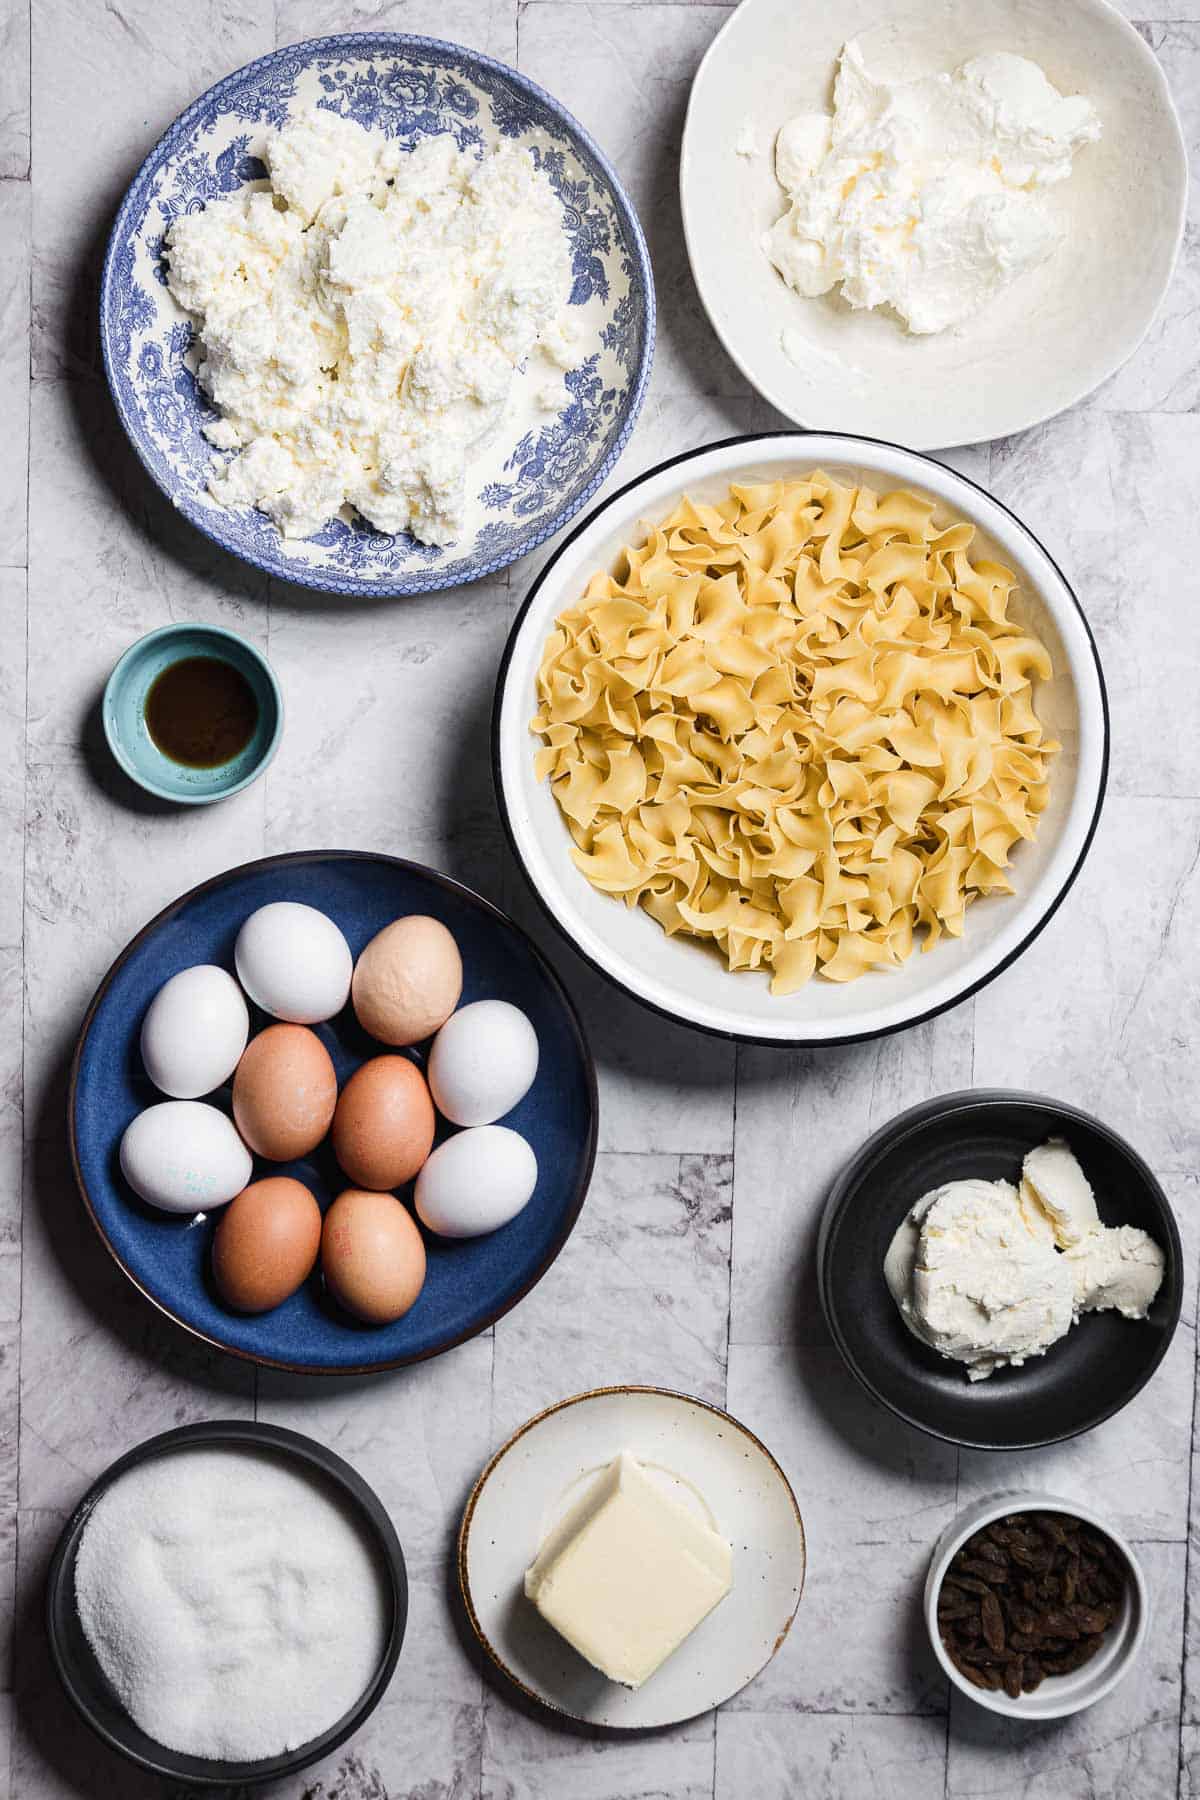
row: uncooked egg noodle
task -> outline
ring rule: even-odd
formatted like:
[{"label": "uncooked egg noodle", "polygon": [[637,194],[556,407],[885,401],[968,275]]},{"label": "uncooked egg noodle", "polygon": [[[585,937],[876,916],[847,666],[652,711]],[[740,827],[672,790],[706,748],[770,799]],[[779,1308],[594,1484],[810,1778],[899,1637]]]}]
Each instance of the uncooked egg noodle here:
[{"label": "uncooked egg noodle", "polygon": [[591,579],[582,603],[558,615],[538,669],[537,776],[547,778],[574,840],[573,860],[596,888],[646,909],[668,934],[689,933],[716,943],[732,970],[769,969],[774,994],[793,993],[815,973],[847,982],[874,966],[899,966],[922,933],[926,950],[944,933],[961,936],[966,908],[977,895],[1010,893],[1009,851],[1033,835],[1048,798],[1047,760],[1059,746],[1046,738],[1034,707],[1033,681],[1052,674],[1047,648],[1007,613],[1016,576],[997,562],[970,558],[973,525],[935,523],[933,504],[910,492],[845,487],[819,471],[803,478],[735,487],[716,505],[683,499],[668,518]]}]

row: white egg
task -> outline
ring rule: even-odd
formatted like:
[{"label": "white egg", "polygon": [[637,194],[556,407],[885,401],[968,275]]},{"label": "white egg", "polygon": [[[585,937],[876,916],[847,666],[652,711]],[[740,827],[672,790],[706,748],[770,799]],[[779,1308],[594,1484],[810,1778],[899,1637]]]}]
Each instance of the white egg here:
[{"label": "white egg", "polygon": [[437,1034],[430,1053],[427,1076],[436,1106],[448,1120],[465,1127],[492,1123],[509,1112],[530,1088],[538,1067],[538,1040],[530,1021],[520,1009],[504,1001],[483,999],[456,1010]]},{"label": "white egg", "polygon": [[527,1204],[536,1187],[538,1170],[535,1154],[523,1136],[503,1126],[487,1125],[463,1130],[442,1143],[432,1153],[417,1178],[414,1197],[417,1215],[430,1230],[447,1237],[468,1238],[491,1232],[510,1221]]},{"label": "white egg", "polygon": [[134,1118],[123,1135],[120,1147],[120,1167],[131,1188],[147,1203],[170,1213],[195,1214],[225,1204],[250,1183],[253,1160],[228,1117],[215,1107],[195,1100],[172,1100],[153,1105]]},{"label": "white egg", "polygon": [[235,962],[239,979],[252,1001],[276,1018],[293,1023],[311,1024],[330,1019],[342,1009],[349,994],[353,965],[350,949],[341,931],[322,911],[297,902],[277,902],[261,907],[244,921],[235,944]]},{"label": "white egg", "polygon": [[212,1092],[231,1076],[247,1044],[250,1018],[242,992],[230,974],[213,964],[201,964],[180,971],[158,990],[143,1020],[140,1042],[142,1061],[151,1080],[159,1090],[178,1099],[195,1099]]}]

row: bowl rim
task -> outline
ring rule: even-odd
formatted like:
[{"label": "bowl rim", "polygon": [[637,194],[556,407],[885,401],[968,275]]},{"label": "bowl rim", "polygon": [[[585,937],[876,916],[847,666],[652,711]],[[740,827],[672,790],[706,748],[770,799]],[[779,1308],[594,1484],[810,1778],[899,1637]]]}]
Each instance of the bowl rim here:
[{"label": "bowl rim", "polygon": [[[834,1048],[884,1038],[937,1018],[978,993],[1020,958],[1050,922],[1073,887],[1091,849],[1106,801],[1110,764],[1111,725],[1107,689],[1095,637],[1083,607],[1058,562],[1027,524],[979,482],[907,446],[859,434],[788,427],[777,430],[739,434],[677,453],[644,470],[603,498],[566,533],[533,581],[513,620],[500,661],[493,699],[491,730],[492,775],[497,807],[509,847],[541,911],[578,956],[605,979],[654,1014],[721,1040],[783,1050]],[[525,624],[542,589],[579,536],[638,487],[679,466],[713,453],[793,438],[799,446],[812,437],[912,457],[936,471],[935,481],[949,477],[963,483],[1004,514],[1046,559],[1075,610],[1091,657],[1099,703],[1100,748],[1094,806],[1075,860],[1057,890],[1023,936],[1004,957],[943,1000],[891,1022],[839,1033],[764,1035],[753,1030],[720,1026],[652,1000],[585,949],[539,888],[529,869],[510,810],[505,790],[503,713],[509,674]]]},{"label": "bowl rim", "polygon": [[[599,1104],[596,1064],[575,1003],[547,956],[517,922],[465,883],[423,864],[381,852],[333,849],[287,852],[248,861],[202,881],[166,905],[133,935],[108,968],[87,1007],[72,1054],[67,1091],[67,1132],[71,1166],[82,1203],[104,1247],[127,1280],[161,1314],[194,1339],[240,1361],[293,1374],[318,1375],[333,1380],[343,1377],[380,1374],[431,1359],[481,1334],[522,1302],[555,1262],[573,1232],[589,1190],[597,1153]],[[376,1361],[330,1365],[282,1359],[232,1345],[186,1320],[147,1286],[119,1255],[93,1206],[82,1171],[76,1127],[76,1105],[83,1051],[95,1016],[119,970],[148,937],[186,905],[242,876],[325,861],[379,863],[432,880],[434,884],[481,909],[492,921],[517,933],[562,1006],[579,1054],[587,1092],[589,1119],[581,1171],[552,1245],[517,1293],[474,1325],[434,1348]]]},{"label": "bowl rim", "polygon": [[[1040,426],[1074,408],[1123,368],[1139,350],[1159,318],[1176,273],[1187,222],[1190,181],[1187,144],[1177,105],[1159,59],[1132,22],[1111,0],[1082,0],[1082,5],[1114,21],[1151,73],[1167,118],[1172,126],[1181,181],[1168,277],[1129,347],[1092,381],[1086,383],[1066,401],[1020,421],[1006,422],[983,441],[992,441]],[[765,385],[751,367],[749,359],[722,327],[704,284],[693,248],[693,230],[687,185],[691,172],[690,135],[695,123],[694,111],[699,84],[722,53],[722,41],[738,21],[739,8],[730,14],[709,45],[692,78],[684,120],[679,160],[678,189],[683,234],[688,263],[706,318],[728,356],[755,391],[795,424],[805,425],[797,415],[794,401],[773,383]],[[977,432],[971,437],[953,440],[954,445],[982,440]],[[930,451],[952,446],[940,443],[923,446]]]},{"label": "bowl rim", "polygon": [[[267,657],[249,639],[225,627],[202,622],[176,621],[148,632],[129,645],[113,667],[104,687],[101,703],[102,725],[107,746],[118,766],[137,786],[151,795],[184,806],[202,806],[228,799],[245,790],[267,770],[277,753],[283,734],[285,710],[280,683]],[[234,643],[251,658],[265,675],[275,707],[275,724],[269,742],[252,768],[241,779],[210,793],[177,792],[153,780],[135,766],[110,724],[111,703],[119,680],[154,643],[195,633],[214,640]]]},{"label": "bowl rim", "polygon": [[[349,1462],[320,1442],[294,1430],[255,1420],[203,1420],[157,1434],[124,1452],[92,1481],[62,1526],[45,1577],[44,1616],[51,1659],[62,1688],[81,1718],[108,1746],[133,1763],[155,1774],[201,1787],[251,1785],[300,1771],[335,1749],[358,1731],[381,1701],[394,1674],[407,1629],[409,1591],[405,1556],[390,1515],[374,1489]],[[189,1760],[210,1764],[210,1772],[181,1772],[126,1744],[96,1716],[85,1693],[69,1677],[56,1624],[55,1605],[65,1581],[73,1576],[78,1548],[88,1517],[101,1496],[127,1471],[162,1456],[206,1445],[265,1450],[318,1471],[349,1502],[365,1534],[375,1546],[390,1581],[392,1620],[388,1640],[375,1673],[358,1702],[326,1732],[291,1751],[254,1762],[235,1762],[195,1757]],[[161,1746],[167,1756],[189,1755]]]},{"label": "bowl rim", "polygon": [[[144,470],[172,506],[224,552],[280,581],[346,598],[392,598],[439,591],[484,580],[538,547],[585,507],[622,455],[642,409],[652,370],[656,338],[656,293],[649,250],[638,214],[610,159],[574,115],[550,93],[517,69],[479,50],[427,34],[372,30],[304,39],[257,57],[205,89],[160,135],[141,162],[121,200],[108,237],[99,284],[98,330],[105,377],[118,418]],[[510,548],[487,559],[471,571],[448,580],[429,570],[375,580],[299,563],[294,565],[230,544],[206,511],[182,504],[176,490],[160,477],[144,450],[140,429],[120,391],[109,324],[109,309],[118,254],[127,232],[130,215],[159,164],[185,140],[200,116],[219,103],[226,90],[303,52],[309,55],[341,52],[359,59],[375,53],[409,55],[428,49],[451,53],[470,65],[506,79],[516,90],[549,110],[590,157],[607,187],[631,251],[635,285],[641,283],[646,318],[620,430],[575,501],[560,507],[551,519]]]},{"label": "bowl rim", "polygon": [[[1026,1090],[983,1088],[958,1090],[922,1101],[898,1114],[870,1135],[835,1177],[821,1211],[817,1249],[818,1290],[823,1317],[842,1360],[863,1389],[894,1416],[932,1438],[960,1448],[1007,1454],[1042,1449],[1084,1435],[1116,1415],[1143,1390],[1163,1362],[1178,1327],[1182,1309],[1184,1262],[1182,1240],[1173,1207],[1149,1164],[1120,1133],[1091,1113],[1072,1104]],[[826,1271],[830,1244],[838,1224],[854,1198],[862,1175],[886,1145],[902,1143],[932,1121],[977,1107],[992,1108],[1013,1105],[1031,1105],[1056,1115],[1067,1126],[1080,1123],[1118,1150],[1160,1205],[1175,1301],[1157,1350],[1133,1386],[1069,1429],[1010,1443],[997,1443],[985,1437],[965,1437],[939,1428],[897,1403],[867,1376],[850,1349],[831,1299]]]},{"label": "bowl rim", "polygon": [[[973,1502],[956,1515],[934,1544],[923,1590],[922,1611],[931,1646],[940,1667],[955,1688],[984,1709],[1034,1725],[1074,1715],[1107,1696],[1125,1676],[1144,1646],[1152,1613],[1150,1589],[1134,1549],[1122,1532],[1087,1504],[1038,1490],[1004,1492]],[[1049,1510],[1074,1516],[1109,1538],[1121,1554],[1129,1571],[1138,1609],[1132,1636],[1121,1653],[1091,1690],[1085,1690],[1063,1704],[1035,1714],[1003,1693],[977,1688],[963,1677],[946,1652],[937,1626],[936,1602],[950,1562],[969,1535],[1008,1513]]]},{"label": "bowl rim", "polygon": [[[799,1542],[800,1570],[795,1606],[767,1659],[742,1686],[748,1686],[773,1659],[789,1635],[802,1599],[808,1570],[808,1543],[800,1508],[792,1485],[781,1464],[758,1435],[722,1405],[668,1386],[642,1383],[614,1383],[590,1388],[547,1405],[522,1423],[493,1452],[473,1484],[462,1514],[455,1554],[459,1594],[475,1638],[491,1665],[523,1695],[551,1713],[576,1720],[578,1716],[528,1685],[511,1670],[487,1634],[475,1608],[469,1573],[470,1533],[477,1504],[497,1467],[527,1434],[556,1413],[599,1398],[629,1395],[649,1395],[689,1405],[710,1413],[732,1427],[760,1452],[778,1477],[793,1509]],[[615,1735],[638,1734],[655,1727],[606,1723],[595,1728]],[[699,1713],[683,1716],[674,1723],[684,1723],[688,1717],[701,1717],[717,1708],[708,1704]]]}]

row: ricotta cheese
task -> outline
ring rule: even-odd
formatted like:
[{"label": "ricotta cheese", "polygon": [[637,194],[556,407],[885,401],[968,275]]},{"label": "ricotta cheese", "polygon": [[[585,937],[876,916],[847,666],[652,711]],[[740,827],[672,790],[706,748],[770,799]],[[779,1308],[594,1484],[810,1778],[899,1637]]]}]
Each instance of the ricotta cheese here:
[{"label": "ricotta cheese", "polygon": [[222,505],[256,507],[271,515],[285,536],[309,537],[348,504],[382,532],[409,532],[430,545],[450,543],[462,529],[470,459],[501,429],[515,380],[524,373],[544,411],[565,401],[563,372],[576,358],[567,318],[572,274],[560,207],[548,180],[524,148],[509,143],[479,158],[459,150],[452,136],[428,137],[409,150],[336,114],[314,107],[270,135],[264,153],[271,189],[248,189],[178,219],[167,234],[168,286],[178,303],[197,317],[202,357],[197,377],[222,414],[206,431],[216,450],[235,454],[214,468],[209,491]]},{"label": "ricotta cheese", "polygon": [[959,325],[1058,247],[1062,232],[1040,198],[1040,191],[1068,179],[1076,149],[1100,137],[1101,125],[1090,100],[1060,95],[1034,62],[1002,51],[979,56],[952,73],[892,83],[871,76],[857,41],[849,41],[838,59],[833,114],[802,114],[784,125],[776,141],[776,172],[790,208],[763,237],[763,250],[790,287],[803,296],[821,295],[839,285],[851,308],[891,307],[912,333],[927,334]]}]

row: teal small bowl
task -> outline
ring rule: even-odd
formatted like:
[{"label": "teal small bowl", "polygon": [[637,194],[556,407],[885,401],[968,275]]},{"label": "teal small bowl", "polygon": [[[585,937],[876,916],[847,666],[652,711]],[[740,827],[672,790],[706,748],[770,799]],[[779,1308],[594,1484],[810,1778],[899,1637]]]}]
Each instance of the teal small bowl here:
[{"label": "teal small bowl", "polygon": [[[252,644],[225,628],[203,624],[177,624],[155,630],[133,644],[120,659],[107,682],[102,703],[103,728],[110,749],[119,766],[140,787],[154,796],[184,805],[202,805],[230,797],[251,784],[271,762],[282,734],[283,704],[278,682],[268,662]],[[210,768],[195,768],[176,762],[161,751],[149,733],[144,712],[149,690],[163,670],[182,659],[199,656],[215,658],[234,667],[249,682],[258,707],[258,723],[249,744],[229,761]]]}]

